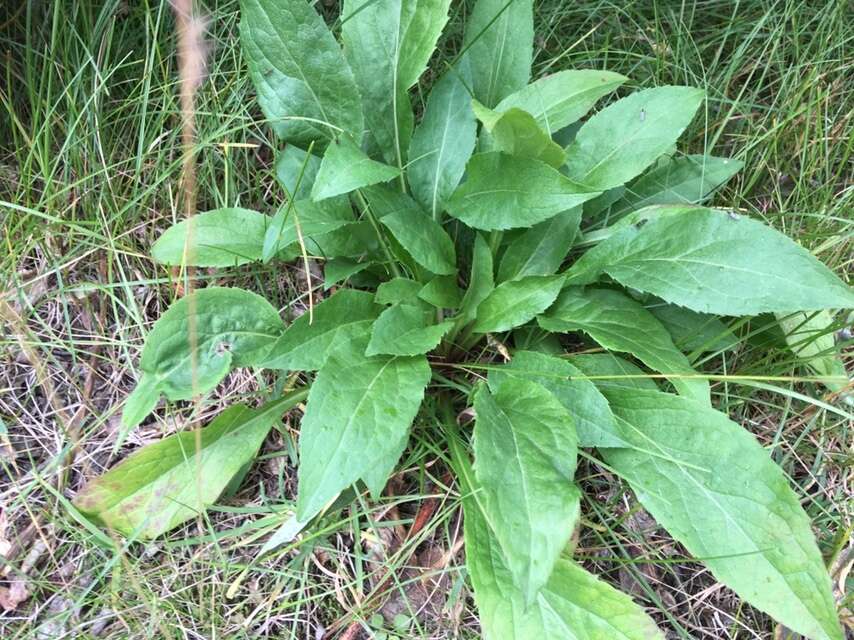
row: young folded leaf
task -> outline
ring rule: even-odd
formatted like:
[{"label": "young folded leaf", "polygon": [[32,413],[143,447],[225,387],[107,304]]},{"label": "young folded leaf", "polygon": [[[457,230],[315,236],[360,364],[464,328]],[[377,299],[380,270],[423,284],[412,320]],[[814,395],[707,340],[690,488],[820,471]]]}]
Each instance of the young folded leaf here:
[{"label": "young folded leaf", "polygon": [[566,160],[566,155],[563,149],[551,139],[549,135],[542,129],[531,114],[515,107],[503,112],[492,111],[474,100],[473,106],[476,115],[483,124],[485,133],[489,141],[489,148],[512,155],[530,158],[546,163],[555,168],[560,168]]},{"label": "young folded leaf", "polygon": [[599,99],[618,88],[627,78],[619,74],[606,71],[578,70],[564,70],[539,79],[503,99],[495,109],[499,113],[514,108],[519,108],[533,115],[537,122],[550,136],[578,120],[586,114]]},{"label": "young folded leaf", "polygon": [[438,221],[448,199],[460,182],[476,142],[476,123],[465,81],[471,81],[465,58],[460,65],[447,71],[430,92],[423,118],[413,134],[408,155],[410,164],[407,169],[408,182],[415,199]]},{"label": "young folded leaf", "polygon": [[693,398],[702,404],[710,405],[710,395],[708,382],[700,377],[687,359],[676,347],[666,329],[639,303],[618,291],[609,289],[587,289],[569,288],[563,292],[549,311],[538,319],[540,326],[551,331],[583,331],[605,348],[616,351],[631,353],[648,366],[666,375],[677,390],[682,394]]},{"label": "young folded leaf", "polygon": [[373,295],[367,292],[352,290],[341,290],[314,308],[312,317],[305,313],[292,323],[274,343],[260,365],[264,368],[308,371],[321,369],[331,351],[368,337],[374,322],[383,309],[375,303]]},{"label": "young folded leaf", "polygon": [[178,266],[219,267],[236,266],[261,259],[261,251],[266,230],[271,221],[267,215],[241,208],[223,208],[200,213],[169,227],[151,247],[151,256],[162,264]]},{"label": "young folded leaf", "polygon": [[525,86],[530,78],[533,53],[533,0],[477,0],[466,27],[463,45],[471,70],[474,97],[488,107],[494,107],[500,100]]},{"label": "young folded leaf", "polygon": [[563,282],[563,276],[529,276],[516,280],[504,282],[491,291],[477,308],[476,320],[473,328],[475,332],[482,333],[505,331],[526,323],[547,309],[559,295]]},{"label": "young folded leaf", "polygon": [[734,590],[739,596],[796,632],[815,640],[842,640],[829,580],[808,519],[782,471],[750,434],[722,414],[684,398],[659,392],[606,388],[605,393],[617,418],[624,438],[634,445],[633,449],[603,449],[604,460],[631,485],[643,506],[680,542],[711,569],[716,578]]},{"label": "young folded leaf", "polygon": [[532,604],[549,577],[562,549],[568,542],[579,515],[579,492],[573,482],[577,451],[577,440],[572,416],[547,389],[535,383],[513,377],[506,379],[493,394],[484,386],[477,391],[474,400],[476,416],[473,439],[474,469],[480,488],[478,500],[500,548],[503,563],[509,570],[527,605]]},{"label": "young folded leaf", "polygon": [[370,159],[349,137],[345,135],[337,138],[327,147],[312,189],[311,196],[315,202],[336,196],[349,193],[363,187],[391,180],[399,175],[401,170]]},{"label": "young folded leaf", "polygon": [[367,338],[352,342],[349,348],[336,348],[321,367],[311,388],[301,425],[299,447],[297,519],[305,521],[317,514],[344,489],[363,478],[375,498],[381,491],[388,476],[376,473],[377,466],[389,471],[402,454],[411,424],[421,404],[425,388],[431,377],[430,368],[425,357],[365,356]]},{"label": "young folded leaf", "polygon": [[471,227],[484,230],[494,230],[529,227],[579,205],[600,194],[569,179],[547,164],[527,158],[512,156],[499,152],[488,152],[474,155],[467,165],[467,179],[454,193],[446,205],[449,213]]},{"label": "young folded leaf", "polygon": [[565,640],[570,637],[579,640],[664,640],[664,636],[644,611],[627,596],[568,560],[559,558],[547,583],[530,605],[526,605],[522,593],[515,587],[510,573],[504,564],[499,547],[473,493],[464,500],[464,530],[467,565],[473,586],[484,640]]},{"label": "young folded leaf", "polygon": [[122,418],[123,429],[128,430],[140,423],[153,408],[161,394],[172,400],[186,400],[211,391],[233,367],[252,366],[261,362],[284,329],[284,325],[277,312],[263,297],[245,290],[234,288],[209,287],[194,292],[175,302],[158,320],[147,337],[140,361],[141,377],[135,390],[128,399]]},{"label": "young folded leaf", "polygon": [[105,526],[126,536],[147,539],[156,537],[197,515],[216,500],[237,473],[252,460],[270,429],[283,414],[306,397],[307,391],[298,391],[271,402],[256,410],[242,405],[234,405],[224,410],[212,423],[197,434],[192,431],[184,431],[142,448],[105,474],[86,485],[74,499],[75,506],[82,512]]},{"label": "young folded leaf", "polygon": [[665,213],[639,225],[627,225],[588,251],[568,271],[567,284],[579,285],[593,282],[604,272],[625,286],[656,295],[663,300],[701,312],[723,315],[754,315],[765,312],[789,312],[854,307],[854,292],[806,250],[779,232],[755,220],[729,212],[699,207],[658,206],[643,211]]},{"label": "young folded leaf", "polygon": [[571,415],[576,428],[579,447],[624,447],[628,444],[621,438],[607,401],[583,372],[564,359],[529,351],[517,351],[509,365],[490,370],[488,380],[490,388],[494,391],[501,387],[507,380],[520,379],[535,382],[547,389],[564,407]]},{"label": "young folded leaf", "polygon": [[329,141],[340,129],[360,140],[364,126],[361,99],[352,73],[337,43],[323,20],[306,0],[241,0],[241,21],[240,25],[241,47],[247,59],[250,75],[258,95],[258,102],[277,135],[282,139],[304,146],[313,141]]},{"label": "young folded leaf", "polygon": [[692,120],[704,97],[703,90],[689,87],[664,86],[639,91],[610,105],[589,119],[578,132],[573,142],[567,149],[567,175],[592,190],[604,191],[621,185],[638,175],[671,147]]},{"label": "young folded leaf", "polygon": [[434,349],[453,325],[453,321],[447,321],[434,325],[429,321],[435,318],[435,313],[420,306],[405,304],[396,304],[383,311],[374,324],[370,340],[365,353],[369,356],[384,354],[388,355],[413,356],[426,353]]}]

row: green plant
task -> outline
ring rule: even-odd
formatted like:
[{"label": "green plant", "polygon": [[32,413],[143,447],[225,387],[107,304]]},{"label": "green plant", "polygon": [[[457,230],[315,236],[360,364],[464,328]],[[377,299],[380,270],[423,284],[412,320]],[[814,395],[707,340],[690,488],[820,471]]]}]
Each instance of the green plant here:
[{"label": "green plant", "polygon": [[[341,27],[344,50],[306,0],[243,0],[242,39],[260,105],[277,135],[287,142],[275,169],[288,198],[273,217],[236,207],[206,212],[168,229],[151,251],[165,265],[217,267],[312,256],[325,261],[325,289],[350,281],[286,328],[275,308],[253,292],[207,287],[177,301],[148,335],[140,366],[142,377],[123,409],[124,428],[134,428],[163,397],[188,400],[211,391],[234,366],[314,373],[310,386],[278,392],[262,408],[231,407],[198,434],[182,433],[145,448],[84,489],[74,502],[81,511],[126,536],[153,538],[200,512],[238,479],[281,414],[307,399],[299,441],[299,487],[293,531],[328,511],[342,491],[363,486],[377,499],[406,445],[410,425],[422,406],[443,426],[449,459],[463,493],[467,563],[486,638],[663,637],[639,606],[571,561],[567,547],[579,519],[579,490],[573,481],[578,447],[596,449],[602,464],[627,481],[646,510],[741,597],[809,638],[841,639],[827,576],[806,517],[782,472],[747,432],[711,407],[709,383],[674,344],[675,334],[706,337],[693,348],[701,351],[733,337],[715,315],[799,314],[854,306],[854,293],[805,250],[774,230],[734,212],[697,206],[741,167],[738,161],[696,156],[673,158],[673,146],[704,100],[701,90],[665,86],[631,93],[578,124],[593,106],[627,79],[604,71],[563,71],[530,83],[533,31],[531,1],[479,0],[469,20],[460,53],[433,86],[417,127],[408,91],[422,76],[447,17],[449,1],[345,1]],[[478,358],[477,345],[489,341],[503,352],[505,342],[515,345],[510,363],[498,366]],[[557,337],[582,333],[605,351],[568,355]],[[467,403],[475,407],[471,461],[456,416]],[[628,354],[665,378],[677,394],[662,391],[648,373],[612,353]],[[487,380],[472,387],[470,379],[483,370]]]}]

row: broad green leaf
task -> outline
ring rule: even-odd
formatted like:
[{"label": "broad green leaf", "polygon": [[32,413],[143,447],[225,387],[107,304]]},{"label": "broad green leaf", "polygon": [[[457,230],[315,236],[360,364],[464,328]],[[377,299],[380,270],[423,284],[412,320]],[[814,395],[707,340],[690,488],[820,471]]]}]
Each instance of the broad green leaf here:
[{"label": "broad green leaf", "polygon": [[512,338],[514,347],[518,351],[530,351],[550,356],[561,357],[565,356],[565,351],[559,339],[558,335],[544,330],[536,324],[528,323],[530,324],[520,326],[512,331]]},{"label": "broad green leaf", "polygon": [[366,186],[388,181],[399,175],[399,169],[372,160],[357,146],[349,136],[340,136],[330,143],[324,155],[311,192],[312,200],[318,201],[347,193]]},{"label": "broad green leaf", "polygon": [[133,535],[143,539],[153,538],[196,516],[216,500],[231,481],[254,457],[271,427],[288,410],[304,399],[306,392],[298,392],[269,403],[257,410],[241,405],[230,406],[197,435],[194,431],[183,431],[140,449],[105,474],[88,483],[74,499],[75,507],[108,528],[127,536]]},{"label": "broad green leaf", "polygon": [[[321,257],[327,259],[337,257],[356,257],[366,255],[374,255],[378,247],[376,232],[371,223],[365,220],[356,221],[319,235],[311,236],[305,238],[306,247],[309,255]],[[299,255],[298,251],[295,255]]]},{"label": "broad green leaf", "polygon": [[278,155],[275,167],[277,179],[285,190],[289,198],[293,200],[304,200],[310,198],[311,191],[321,164],[321,158],[313,154],[308,153],[295,145],[289,144]]},{"label": "broad green leaf", "polygon": [[498,281],[512,280],[530,275],[552,275],[558,270],[573,244],[578,231],[581,219],[581,207],[576,207],[559,214],[524,231],[509,244],[502,257],[498,271]]},{"label": "broad green leaf", "polygon": [[478,232],[475,236],[473,247],[471,269],[468,286],[461,302],[459,318],[461,325],[467,324],[475,319],[479,306],[494,289],[493,264],[493,258],[488,244]]},{"label": "broad green leaf", "polygon": [[625,441],[620,437],[607,401],[592,382],[586,379],[584,373],[564,359],[530,351],[517,351],[508,365],[490,370],[488,377],[490,388],[494,390],[498,389],[508,380],[522,379],[537,383],[551,392],[554,396],[572,416],[577,432],[579,447],[615,447],[626,446]]},{"label": "broad green leaf", "polygon": [[800,361],[817,376],[821,378],[821,383],[830,390],[837,392],[843,390],[850,382],[845,366],[837,349],[834,337],[834,320],[828,311],[821,311],[814,314],[800,313],[786,315],[778,314],[778,320],[790,349]]},{"label": "broad green leaf", "polygon": [[309,243],[305,239],[318,237],[346,226],[355,222],[349,203],[345,200],[330,199],[319,202],[308,200],[295,201],[282,205],[270,222],[263,240],[263,259],[268,260],[277,254],[281,249],[299,241],[300,234],[308,247]]},{"label": "broad green leaf", "polygon": [[[393,195],[397,201],[393,211],[384,213],[380,218],[381,223],[389,229],[394,237],[419,265],[434,273],[445,275],[456,273],[456,255],[453,241],[439,224],[422,210],[418,204],[405,194],[398,192]],[[377,188],[366,193],[369,203],[373,206],[371,195],[377,193]]]},{"label": "broad green leaf", "polygon": [[807,516],[785,476],[753,436],[719,412],[666,393],[611,388],[605,391],[623,432],[636,449],[603,449],[606,462],[630,483],[643,507],[684,546],[709,567],[717,579],[734,590],[740,597],[793,630],[814,640],[842,640],[829,580]]},{"label": "broad green leaf", "polygon": [[479,492],[464,499],[464,530],[467,567],[470,575],[484,640],[664,640],[664,636],[642,609],[626,595],[600,580],[569,560],[559,558],[549,579],[532,604],[527,604],[521,592],[515,587],[510,573],[504,564],[500,549],[475,498]]},{"label": "broad green leaf", "polygon": [[671,335],[676,346],[686,352],[700,351],[705,352],[724,351],[737,345],[739,340],[725,324],[715,316],[696,312],[679,306],[656,302],[645,307],[661,322]]},{"label": "broad green leaf", "polygon": [[270,218],[264,214],[241,208],[223,208],[200,213],[171,226],[161,235],[151,248],[151,256],[161,264],[207,267],[223,267],[234,266],[260,260],[264,237]]},{"label": "broad green leaf", "polygon": [[297,519],[304,521],[314,516],[341,491],[362,478],[375,496],[381,491],[386,479],[376,469],[390,470],[403,451],[409,429],[421,403],[425,388],[431,377],[430,367],[424,357],[363,356],[366,339],[352,348],[335,350],[320,369],[311,388],[304,417],[301,422],[299,445],[300,462],[298,476]]},{"label": "broad green leaf", "polygon": [[373,326],[370,341],[365,352],[368,357],[381,354],[405,356],[414,356],[426,353],[434,349],[453,325],[452,320],[433,325],[430,320],[435,319],[435,313],[420,306],[405,304],[396,304],[383,311]]},{"label": "broad green leaf", "polygon": [[335,39],[322,19],[306,0],[241,0],[241,48],[247,58],[250,75],[257,91],[259,103],[277,135],[284,140],[304,146],[315,140],[330,140],[338,127],[360,140],[364,126],[361,101],[354,77]]},{"label": "broad green leaf", "polygon": [[408,278],[396,277],[379,285],[376,292],[375,299],[377,303],[387,305],[402,303],[413,303],[417,300],[419,292],[423,285],[416,281]]},{"label": "broad green leaf", "polygon": [[447,203],[448,213],[474,228],[488,230],[529,227],[579,205],[599,194],[574,182],[546,164],[535,160],[512,156],[498,152],[489,152],[474,155],[467,165],[467,180],[456,190]]},{"label": "broad green leaf", "polygon": [[640,304],[619,291],[608,289],[587,289],[569,288],[563,292],[549,311],[539,319],[540,326],[551,331],[583,331],[606,349],[630,353],[651,368],[666,375],[679,392],[693,398],[706,405],[710,404],[708,381],[700,378],[690,379],[697,375],[686,357],[675,346],[668,332],[655,317]]},{"label": "broad green leaf", "polygon": [[491,110],[475,101],[473,105],[475,114],[483,124],[492,149],[516,156],[531,158],[548,164],[555,168],[560,168],[566,160],[566,153],[539,125],[531,114],[518,108],[512,108],[501,113]]},{"label": "broad green leaf", "polygon": [[592,189],[603,191],[621,185],[638,175],[664,153],[681,135],[693,118],[704,97],[703,90],[689,87],[666,86],[639,91],[610,105],[589,119],[578,132],[573,142],[567,149],[567,172],[572,179]]},{"label": "broad green leaf", "polygon": [[311,317],[307,311],[294,321],[276,341],[261,364],[263,368],[290,370],[316,370],[322,367],[330,353],[341,346],[370,335],[371,326],[383,309],[375,303],[373,294],[355,290],[341,290],[314,307]]},{"label": "broad green leaf", "polygon": [[139,366],[142,374],[137,386],[127,401],[121,422],[126,430],[136,426],[154,406],[161,393],[171,400],[187,400],[210,391],[224,378],[233,367],[255,366],[263,359],[284,329],[284,325],[277,312],[264,298],[248,291],[236,288],[208,287],[187,295],[173,304],[160,316],[146,339]]},{"label": "broad green leaf", "polygon": [[571,359],[571,364],[581,370],[588,380],[592,382],[600,389],[612,387],[658,391],[658,387],[654,379],[636,365],[624,359],[609,352],[602,353],[576,354]]},{"label": "broad green leaf", "polygon": [[456,276],[437,276],[432,279],[419,290],[418,294],[418,298],[439,309],[456,309],[460,307],[464,293],[457,287]]},{"label": "broad green leaf", "polygon": [[328,290],[337,283],[345,281],[354,275],[375,264],[368,260],[362,262],[358,262],[349,258],[340,257],[327,261],[324,267],[324,291]]},{"label": "broad green leaf", "polygon": [[412,132],[413,116],[407,90],[416,83],[425,68],[448,17],[449,0],[345,0],[342,15],[342,34],[346,56],[352,68],[362,95],[366,120],[375,139],[388,161],[403,164]]},{"label": "broad green leaf", "polygon": [[568,272],[567,284],[586,284],[594,281],[604,272],[624,285],[696,311],[724,315],[753,315],[765,312],[788,312],[854,307],[854,293],[809,252],[779,232],[757,221],[729,212],[698,207],[672,207],[660,206],[643,210],[675,213],[654,218],[641,225],[627,225],[588,251]]},{"label": "broad green leaf", "polygon": [[505,97],[524,87],[530,78],[533,53],[533,0],[478,0],[466,25],[463,47],[471,67],[474,97],[488,107],[494,107]]},{"label": "broad green leaf", "polygon": [[547,581],[562,550],[571,536],[579,514],[579,492],[573,482],[577,452],[577,440],[572,416],[548,390],[538,384],[518,378],[508,378],[492,393],[485,387],[480,388],[473,399],[476,416],[473,439],[474,469],[480,488],[479,502],[497,540],[505,566],[510,570],[515,585],[521,590],[526,604],[532,604]]},{"label": "broad green leaf", "polygon": [[627,80],[624,76],[609,71],[577,70],[568,70],[555,73],[537,80],[503,99],[495,109],[500,113],[512,108],[519,108],[533,115],[539,125],[550,135],[566,127],[585,115],[600,98],[613,91]]},{"label": "broad green leaf", "polygon": [[459,184],[475,145],[476,135],[476,123],[471,105],[471,99],[462,78],[468,78],[466,64],[450,70],[434,85],[429,96],[422,121],[416,128],[412,137],[408,157],[407,179],[414,198],[427,210],[434,219],[438,220],[447,200]]},{"label": "broad green leaf", "polygon": [[685,157],[674,159],[648,172],[627,186],[621,197],[611,206],[609,215],[612,219],[647,206],[659,204],[694,204],[702,202],[716,189],[733,177],[744,166],[740,160],[700,155],[690,155]]},{"label": "broad green leaf", "polygon": [[560,292],[563,282],[563,276],[527,276],[517,280],[507,281],[497,286],[479,305],[473,331],[481,333],[506,331],[529,321],[547,309],[555,300]]}]

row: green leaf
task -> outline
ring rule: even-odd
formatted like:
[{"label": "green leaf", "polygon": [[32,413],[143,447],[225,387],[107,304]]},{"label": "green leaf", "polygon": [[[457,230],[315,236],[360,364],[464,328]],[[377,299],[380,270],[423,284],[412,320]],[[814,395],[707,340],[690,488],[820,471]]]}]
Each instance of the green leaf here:
[{"label": "green leaf", "polygon": [[311,192],[312,200],[317,201],[347,193],[366,186],[388,181],[400,175],[399,169],[371,160],[347,135],[336,138],[327,148]]},{"label": "green leaf", "polygon": [[418,294],[418,298],[439,309],[456,309],[460,307],[464,295],[457,285],[456,276],[438,276],[432,279],[419,290]]},{"label": "green leaf", "polygon": [[250,75],[257,91],[259,104],[279,138],[305,146],[315,140],[330,140],[336,127],[360,139],[364,127],[361,100],[352,72],[328,27],[306,0],[242,0],[240,31],[242,49],[247,59]]},{"label": "green leaf", "polygon": [[260,260],[264,237],[270,218],[264,214],[241,208],[223,208],[200,213],[171,226],[161,235],[151,248],[151,256],[161,264],[207,267],[223,267],[234,266]]},{"label": "green leaf", "polygon": [[692,352],[696,351],[707,352],[724,351],[732,348],[737,345],[739,340],[725,324],[715,316],[696,312],[674,305],[659,302],[648,304],[646,308],[661,322],[671,335],[675,344],[681,351]]},{"label": "green leaf", "polygon": [[349,258],[340,257],[327,261],[324,267],[324,291],[328,290],[337,283],[346,281],[347,279],[373,265],[374,263],[368,260],[362,262],[358,262]]},{"label": "green leaf", "polygon": [[539,125],[531,114],[517,108],[512,108],[502,113],[495,112],[475,101],[473,105],[475,114],[484,125],[484,129],[488,134],[492,149],[512,155],[535,159],[550,165],[555,168],[560,168],[566,160],[566,153]]},{"label": "green leaf", "polygon": [[797,358],[817,376],[822,378],[821,383],[831,391],[838,392],[846,388],[850,382],[845,366],[837,349],[834,337],[834,320],[828,311],[821,311],[814,314],[799,313],[788,315],[778,315],[778,321],[790,348]]},{"label": "green leaf", "polygon": [[597,388],[602,389],[610,387],[659,391],[658,387],[654,379],[636,365],[624,359],[609,352],[603,353],[579,354],[572,356],[572,364],[582,371],[589,381],[593,382]]},{"label": "green leaf", "polygon": [[[392,211],[385,210],[380,218],[381,223],[389,229],[394,237],[419,265],[436,274],[448,275],[456,273],[456,255],[453,241],[443,228],[422,210],[418,204],[407,195],[399,192],[386,193],[386,201],[390,200],[395,203]],[[374,188],[365,193],[373,209],[374,201],[371,196],[377,193],[378,189]]]},{"label": "green leaf", "polygon": [[640,173],[671,147],[692,120],[704,97],[703,90],[689,87],[666,86],[639,91],[610,105],[589,119],[581,128],[568,149],[567,170],[569,177],[591,189],[603,191],[623,184]]},{"label": "green leaf", "polygon": [[647,212],[671,213],[653,218],[641,225],[627,225],[587,252],[568,272],[568,284],[586,284],[594,281],[604,272],[627,287],[653,294],[666,301],[701,312],[723,315],[754,315],[764,312],[789,312],[854,307],[854,293],[809,252],[779,232],[757,221],[728,212],[698,207],[671,207],[661,206],[643,210]]},{"label": "green leaf", "polygon": [[381,283],[377,289],[375,299],[377,303],[387,305],[402,303],[414,303],[418,298],[418,294],[423,285],[416,281],[408,278],[398,277],[385,282]]},{"label": "green leaf", "polygon": [[488,244],[478,232],[475,236],[473,248],[471,269],[468,286],[460,305],[459,321],[461,326],[469,323],[475,319],[479,306],[494,289],[493,266],[493,258]]},{"label": "green leaf", "polygon": [[426,353],[434,349],[453,325],[452,320],[437,324],[430,324],[431,317],[435,317],[434,313],[419,306],[404,304],[397,304],[383,311],[373,326],[370,341],[365,352],[367,356],[383,354],[405,356],[414,356]]},{"label": "green leaf", "polygon": [[473,399],[476,416],[473,440],[475,462],[474,469],[480,488],[479,500],[500,548],[503,561],[510,571],[527,604],[533,603],[538,593],[548,580],[554,565],[572,533],[579,515],[579,492],[573,483],[577,451],[576,433],[572,417],[550,392],[538,384],[517,378],[508,378],[493,395],[485,386],[480,388]]},{"label": "green leaf", "polygon": [[237,288],[210,287],[193,292],[174,303],[157,321],[146,339],[140,362],[141,375],[137,388],[128,400],[122,423],[125,430],[135,427],[155,405],[161,393],[171,400],[187,400],[211,391],[233,367],[254,366],[264,358],[285,327],[277,312],[262,296]]},{"label": "green leaf", "polygon": [[505,282],[496,287],[481,303],[478,308],[474,331],[480,333],[505,331],[524,324],[547,309],[555,300],[560,292],[563,282],[563,276],[527,276],[521,279]]},{"label": "green leaf", "polygon": [[574,207],[598,195],[571,180],[546,164],[535,160],[507,155],[499,152],[488,152],[474,155],[467,165],[467,180],[456,190],[447,204],[448,212],[468,225],[477,229],[490,230],[529,227]]},{"label": "green leaf", "polygon": [[[349,349],[338,349],[331,354],[319,371],[310,391],[306,411],[301,423],[299,446],[300,461],[298,476],[297,518],[302,522],[314,516],[341,491],[362,478],[376,497],[381,491],[388,474],[404,449],[409,429],[421,403],[425,388],[431,377],[430,367],[424,357],[367,357],[363,355],[367,339]],[[379,467],[384,473],[376,473]]]},{"label": "green leaf", "polygon": [[[358,257],[366,254],[373,255],[378,247],[376,232],[371,223],[365,220],[350,223],[320,235],[310,236],[305,238],[306,247],[309,255],[322,257],[326,259],[337,257]],[[299,255],[298,251],[295,255]]]},{"label": "green leaf", "polygon": [[519,108],[533,115],[539,125],[550,135],[572,124],[585,115],[599,99],[617,88],[628,79],[619,74],[606,71],[580,70],[569,70],[558,72],[539,79],[503,99],[495,109],[500,113],[512,108]]},{"label": "green leaf", "polygon": [[465,518],[464,527],[466,562],[472,583],[484,640],[606,640],[665,640],[655,624],[628,596],[595,577],[571,561],[559,558],[549,579],[532,604],[526,604],[523,595],[513,584],[511,575],[503,562],[500,550],[475,498],[475,493],[463,500]]},{"label": "green leaf", "polygon": [[304,200],[310,198],[311,191],[321,164],[321,158],[313,154],[309,154],[295,145],[289,144],[283,151],[278,154],[275,167],[277,179],[285,190],[289,198],[293,200]]},{"label": "green leaf", "polygon": [[658,204],[694,204],[702,202],[708,198],[712,192],[733,177],[744,166],[740,160],[700,155],[690,155],[685,157],[674,159],[652,170],[640,177],[627,187],[624,193],[611,207],[609,215],[612,219],[645,207]]},{"label": "green leaf", "polygon": [[257,410],[241,405],[232,406],[221,413],[210,425],[199,432],[183,431],[141,448],[108,472],[87,484],[75,498],[74,503],[79,510],[107,527],[124,535],[148,539],[156,537],[192,518],[214,503],[231,481],[254,457],[270,429],[287,411],[305,398],[306,392],[300,391],[278,399]]},{"label": "green leaf", "polygon": [[709,567],[716,578],[734,590],[739,596],[796,632],[817,640],[842,640],[829,579],[811,529],[810,522],[781,470],[751,435],[721,413],[676,396],[664,393],[610,388],[605,392],[627,438],[637,449],[604,449],[605,461],[630,483],[642,505],[682,544]]},{"label": "green leaf", "polygon": [[375,303],[373,294],[355,290],[341,290],[314,307],[312,316],[307,311],[294,321],[274,344],[261,365],[265,368],[289,370],[316,370],[321,368],[332,351],[369,335],[372,325],[383,309]]},{"label": "green leaf", "polygon": [[586,379],[584,373],[564,359],[530,351],[517,351],[508,365],[489,370],[488,380],[491,390],[499,389],[507,380],[526,380],[537,383],[549,391],[563,406],[570,414],[576,427],[579,447],[617,447],[626,446],[625,441],[621,438],[607,401],[592,382]]},{"label": "green leaf", "polygon": [[576,207],[559,214],[524,231],[509,244],[502,257],[498,272],[498,281],[512,280],[530,275],[552,275],[558,270],[573,244],[578,231],[581,219],[581,207]]},{"label": "green leaf", "polygon": [[478,0],[466,25],[463,46],[471,66],[474,97],[488,107],[494,107],[501,99],[525,86],[530,78],[533,53],[533,0]]},{"label": "green leaf", "polygon": [[362,95],[366,120],[375,139],[388,161],[403,164],[413,125],[413,115],[407,92],[424,71],[447,19],[449,0],[345,0],[342,15],[342,37],[347,58],[351,65]]},{"label": "green leaf", "polygon": [[630,353],[651,368],[666,375],[679,392],[707,405],[710,404],[708,381],[700,378],[689,379],[697,374],[686,357],[675,347],[669,334],[656,318],[639,303],[618,291],[607,289],[587,289],[569,288],[563,292],[549,311],[539,319],[540,326],[551,331],[583,331],[606,349]]},{"label": "green leaf", "polygon": [[412,137],[408,155],[410,163],[407,169],[407,178],[414,198],[437,220],[444,209],[446,201],[457,187],[464,173],[466,164],[474,148],[476,137],[476,123],[471,105],[471,99],[462,78],[468,77],[463,68],[458,67],[450,70],[435,84],[429,96],[422,121],[416,128]]},{"label": "green leaf", "polygon": [[316,238],[346,226],[355,222],[349,203],[332,199],[321,202],[306,200],[295,201],[282,205],[270,222],[263,240],[263,259],[268,260],[274,256],[282,249],[299,241],[298,225],[304,241],[308,238]]}]

